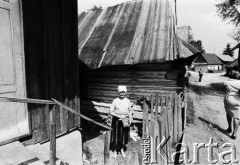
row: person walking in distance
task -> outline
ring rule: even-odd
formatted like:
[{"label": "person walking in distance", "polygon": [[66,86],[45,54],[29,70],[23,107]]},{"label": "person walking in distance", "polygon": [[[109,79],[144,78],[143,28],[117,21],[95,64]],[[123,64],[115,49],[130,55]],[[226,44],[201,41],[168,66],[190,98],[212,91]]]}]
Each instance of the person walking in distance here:
[{"label": "person walking in distance", "polygon": [[202,69],[200,67],[199,74],[199,82],[201,82],[202,81],[203,73]]},{"label": "person walking in distance", "polygon": [[[224,104],[226,112],[226,116],[228,124],[228,127],[227,132],[231,134],[232,132],[232,135],[230,136],[232,139],[236,139],[237,137],[237,133],[239,126],[239,121],[240,101],[239,91],[240,89],[240,80],[236,79],[236,77],[233,78],[235,79],[231,79],[224,82],[225,90],[226,88],[226,94],[224,100]],[[233,123],[233,130],[232,127],[232,121]]]}]

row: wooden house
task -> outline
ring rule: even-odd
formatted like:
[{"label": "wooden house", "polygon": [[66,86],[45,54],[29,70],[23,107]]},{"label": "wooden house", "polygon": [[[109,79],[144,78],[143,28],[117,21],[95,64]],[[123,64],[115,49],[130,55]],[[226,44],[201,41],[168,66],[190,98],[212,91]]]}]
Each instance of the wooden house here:
[{"label": "wooden house", "polygon": [[[54,98],[79,111],[80,111],[79,90],[79,65],[77,43],[77,1],[73,0],[65,0],[61,1],[55,0],[36,0],[32,1],[26,0],[0,0],[0,87],[0,97],[28,98],[37,99],[49,99]],[[0,145],[26,137],[32,139],[33,144],[34,143],[49,139],[49,117],[48,106],[41,104],[32,104],[1,102],[0,107]],[[57,128],[57,134],[65,132],[72,128],[80,126],[80,119],[72,114],[62,110],[56,110]]]},{"label": "wooden house", "polygon": [[[94,100],[109,103],[117,96],[116,90],[117,85],[124,84],[128,86],[128,94],[131,99],[135,99],[139,95],[149,94],[153,92],[169,90],[172,91],[182,90],[183,84],[184,66],[185,58],[193,54],[190,50],[183,46],[181,41],[176,34],[175,28],[176,26],[176,13],[174,0],[168,1],[167,0],[151,1],[144,0],[142,1],[131,1],[127,2],[101,10],[87,12],[79,15],[78,23],[79,33],[79,58],[82,63],[81,69],[83,76],[81,80],[81,98],[84,100]],[[183,53],[183,48],[191,53]]]},{"label": "wooden house", "polygon": [[[184,80],[186,58],[194,54],[191,49],[185,47],[182,42],[178,37],[176,33],[176,13],[174,0],[144,0],[142,1],[130,1],[100,10],[90,11],[79,15],[78,21],[79,35],[78,33],[80,66],[81,78],[80,85],[81,93],[81,112],[91,116],[99,112],[106,115],[108,111],[109,106],[113,99],[117,97],[117,85],[127,85],[127,97],[134,102],[144,97],[149,97],[157,93],[166,96],[165,94],[176,95],[183,100],[184,86]],[[177,125],[181,126],[179,136],[175,143],[180,140],[182,135],[184,119],[184,114],[179,105],[179,121]],[[142,122],[143,116],[142,109],[136,107],[135,111],[134,122]]]},{"label": "wooden house", "polygon": [[[234,46],[231,50],[232,51],[234,51],[238,49],[238,55],[237,60],[238,58],[238,64],[240,61],[240,43],[238,43],[238,44]],[[240,71],[239,65],[237,69]]]},{"label": "wooden house", "polygon": [[[188,44],[183,45],[183,41],[176,35],[176,2],[173,0],[144,0],[140,1],[130,1],[114,6],[103,9],[81,13],[78,18],[78,40],[79,58],[81,62],[80,67],[81,80],[80,81],[81,112],[90,116],[93,116],[100,113],[103,118],[108,112],[111,101],[118,96],[117,89],[117,85],[127,85],[127,97],[135,103],[143,97],[147,99],[156,94],[160,95],[162,113],[164,108],[171,105],[168,110],[169,123],[166,123],[166,127],[173,138],[173,144],[171,141],[167,144],[170,148],[182,138],[185,120],[185,110],[181,103],[184,102],[184,93],[185,71],[186,59],[198,52]],[[142,122],[144,117],[142,107],[135,107],[134,122]],[[147,125],[143,125],[143,133],[148,132]],[[172,98],[168,102],[168,96]]]},{"label": "wooden house", "polygon": [[229,64],[235,60],[234,58],[228,55],[217,55],[217,56],[223,64],[224,66],[224,67]]},{"label": "wooden house", "polygon": [[223,64],[218,57],[214,54],[200,54],[193,60],[192,64],[191,69],[192,67],[195,71],[199,71],[201,69],[205,72],[211,72],[209,73],[218,72],[222,72],[223,70]]},{"label": "wooden house", "polygon": [[234,70],[238,70],[239,69],[238,64],[238,59],[235,59],[235,60],[227,65],[226,66],[226,75],[228,75],[229,76],[231,71]]}]

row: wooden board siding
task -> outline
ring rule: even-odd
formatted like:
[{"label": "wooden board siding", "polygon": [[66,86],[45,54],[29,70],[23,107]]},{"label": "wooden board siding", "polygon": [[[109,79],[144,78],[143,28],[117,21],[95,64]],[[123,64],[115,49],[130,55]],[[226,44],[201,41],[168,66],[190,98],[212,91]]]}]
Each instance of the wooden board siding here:
[{"label": "wooden board siding", "polygon": [[[24,32],[26,61],[27,97],[29,98],[42,99],[49,99],[54,98],[71,107],[80,112],[79,83],[79,71],[78,48],[77,29],[78,25],[77,6],[77,1],[73,0],[61,0],[63,1],[54,0],[50,1],[46,0],[39,0],[33,1],[23,0]],[[29,104],[29,109],[32,122],[31,122],[33,137],[34,143],[48,139],[49,125],[49,113],[46,106]],[[80,121],[79,117],[76,117],[61,109],[56,109],[56,117],[57,133],[59,133],[67,131],[73,127],[80,126]]]}]

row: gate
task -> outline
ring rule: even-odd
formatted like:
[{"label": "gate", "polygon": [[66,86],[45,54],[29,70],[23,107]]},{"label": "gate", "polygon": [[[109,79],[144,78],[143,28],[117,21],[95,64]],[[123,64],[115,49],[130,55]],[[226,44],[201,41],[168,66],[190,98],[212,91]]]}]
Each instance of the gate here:
[{"label": "gate", "polygon": [[146,163],[163,165],[168,164],[173,164],[177,161],[175,153],[176,151],[176,145],[182,140],[183,130],[185,126],[186,110],[185,92],[175,93],[177,92],[168,92],[166,93],[159,93],[152,95],[148,98],[144,98],[143,109],[143,162]]}]

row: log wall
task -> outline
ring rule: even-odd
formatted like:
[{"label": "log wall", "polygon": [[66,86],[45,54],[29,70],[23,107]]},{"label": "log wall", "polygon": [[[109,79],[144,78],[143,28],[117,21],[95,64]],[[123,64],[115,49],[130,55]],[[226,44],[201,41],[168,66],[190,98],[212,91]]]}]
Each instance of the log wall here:
[{"label": "log wall", "polygon": [[149,95],[153,93],[160,92],[164,93],[170,91],[175,92],[182,89],[183,84],[182,83],[182,77],[180,77],[180,70],[172,70],[167,68],[164,70],[135,70],[130,69],[120,70],[91,70],[83,71],[82,75],[83,79],[81,80],[82,96],[83,100],[92,100],[100,102],[111,103],[113,99],[118,96],[117,89],[118,85],[126,85],[128,90],[127,92],[127,96],[130,100],[134,100],[138,99],[143,96]]},{"label": "log wall", "polygon": [[[148,97],[152,94],[159,93],[164,94],[170,93],[174,95],[175,94],[183,91],[184,80],[183,73],[185,73],[183,65],[178,65],[175,63],[170,63],[168,64],[150,65],[146,65],[143,67],[130,67],[126,66],[118,67],[110,67],[101,69],[91,70],[81,70],[81,77],[82,75],[81,84],[81,112],[91,116],[101,113],[103,118],[105,117],[109,109],[109,106],[114,99],[119,96],[117,91],[118,85],[127,85],[127,96],[132,102],[137,103],[137,100],[141,100],[144,96]],[[141,122],[142,118],[142,107],[135,107],[134,122]]]}]

